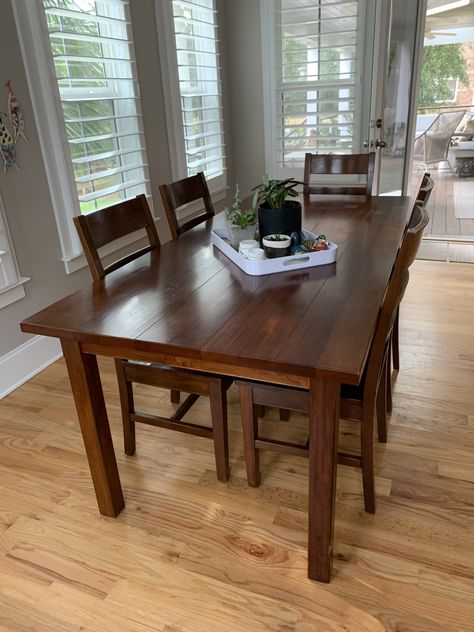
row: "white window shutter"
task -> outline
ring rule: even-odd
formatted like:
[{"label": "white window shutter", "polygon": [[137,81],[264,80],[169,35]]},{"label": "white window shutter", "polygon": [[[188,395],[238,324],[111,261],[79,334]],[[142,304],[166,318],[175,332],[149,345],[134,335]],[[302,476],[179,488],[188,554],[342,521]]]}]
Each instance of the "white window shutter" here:
[{"label": "white window shutter", "polygon": [[[222,91],[217,16],[214,0],[163,0],[157,6],[157,18],[163,63],[163,73],[168,79],[169,89],[167,93],[167,115],[175,166],[173,174],[175,179],[196,174],[203,170],[212,192],[225,188],[226,165],[223,120]],[[168,24],[171,30],[171,38],[168,33]]]},{"label": "white window shutter", "polygon": [[72,171],[78,197],[80,212],[85,213],[103,208],[142,193],[149,194],[149,177],[143,132],[128,3],[126,0],[43,0],[50,46],[64,121],[67,144],[72,164]]},{"label": "white window shutter", "polygon": [[359,21],[357,0],[276,0],[270,5],[273,10],[273,36],[269,36],[270,42],[273,78],[272,85],[272,161],[279,176],[294,169],[300,171],[304,164],[304,153],[353,153],[355,115],[359,91],[356,78],[360,40],[358,36]]}]

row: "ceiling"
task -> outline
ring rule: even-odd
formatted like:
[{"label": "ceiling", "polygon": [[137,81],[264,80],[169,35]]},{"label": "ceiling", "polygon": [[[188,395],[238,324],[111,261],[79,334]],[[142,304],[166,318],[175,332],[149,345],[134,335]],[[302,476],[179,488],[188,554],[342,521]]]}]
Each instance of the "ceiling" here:
[{"label": "ceiling", "polygon": [[[424,44],[436,44],[459,43],[467,41],[473,41],[474,27],[474,0],[428,0],[426,24],[425,32],[427,36]],[[435,14],[430,12],[435,10]]]}]

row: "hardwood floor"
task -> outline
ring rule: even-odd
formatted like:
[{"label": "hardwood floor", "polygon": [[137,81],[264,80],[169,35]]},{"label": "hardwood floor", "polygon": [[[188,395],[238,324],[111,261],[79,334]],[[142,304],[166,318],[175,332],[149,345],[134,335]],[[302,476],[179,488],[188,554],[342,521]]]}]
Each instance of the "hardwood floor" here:
[{"label": "hardwood floor", "polygon": [[[123,455],[119,405],[112,361],[100,363],[127,507],[116,520],[99,516],[64,364],[60,360],[0,402],[0,632],[188,632],[243,631],[298,632],[329,631],[466,632],[474,630],[474,265],[417,261],[401,311],[401,371],[396,380],[388,443],[376,445],[377,514],[364,513],[360,472],[339,467],[335,547],[335,577],[327,586],[306,579],[307,463],[303,458],[263,453],[261,486],[253,490],[246,485],[237,390],[229,391],[231,478],[227,484],[216,481],[212,441],[142,426],[137,429],[137,453],[133,458]],[[264,419],[267,430],[305,437],[306,419],[293,415],[290,422],[280,422],[274,410]],[[168,392],[138,387],[139,401],[169,409]],[[202,400],[192,418],[209,419],[208,401]],[[343,442],[355,440],[353,425],[342,422]]]}]

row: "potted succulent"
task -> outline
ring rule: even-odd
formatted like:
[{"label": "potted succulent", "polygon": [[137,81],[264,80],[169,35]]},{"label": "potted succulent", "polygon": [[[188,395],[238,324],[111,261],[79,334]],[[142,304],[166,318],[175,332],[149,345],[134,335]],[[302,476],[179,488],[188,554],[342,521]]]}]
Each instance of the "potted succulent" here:
[{"label": "potted succulent", "polygon": [[262,179],[261,184],[254,188],[255,193],[252,206],[258,210],[258,221],[260,238],[262,239],[267,236],[277,234],[291,235],[292,231],[301,234],[302,220],[302,210],[300,201],[286,199],[298,197],[298,193],[294,188],[301,183],[291,178],[282,180],[270,179],[265,175]]},{"label": "potted succulent", "polygon": [[240,241],[253,239],[255,235],[257,226],[257,212],[254,206],[248,209],[242,208],[242,203],[239,196],[239,185],[236,184],[231,210],[227,213],[227,224],[231,246],[238,248]]},{"label": "potted succulent", "polygon": [[290,255],[291,249],[291,240],[290,236],[278,233],[262,237],[262,243],[265,254],[268,259],[271,259]]}]

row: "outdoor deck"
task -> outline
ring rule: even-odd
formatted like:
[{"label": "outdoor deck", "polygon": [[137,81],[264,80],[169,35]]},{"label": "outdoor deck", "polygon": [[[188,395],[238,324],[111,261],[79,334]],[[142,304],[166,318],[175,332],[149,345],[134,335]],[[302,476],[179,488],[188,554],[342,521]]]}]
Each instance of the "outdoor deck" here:
[{"label": "outdoor deck", "polygon": [[[442,238],[455,241],[470,239],[474,242],[474,178],[457,176],[449,168],[435,169],[429,170],[434,180],[434,188],[428,204],[428,209],[430,217],[430,221],[425,231],[425,237]],[[417,177],[414,173],[413,183],[419,182],[421,172],[419,171]]]}]

